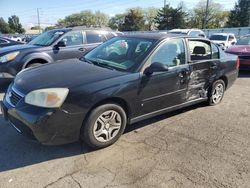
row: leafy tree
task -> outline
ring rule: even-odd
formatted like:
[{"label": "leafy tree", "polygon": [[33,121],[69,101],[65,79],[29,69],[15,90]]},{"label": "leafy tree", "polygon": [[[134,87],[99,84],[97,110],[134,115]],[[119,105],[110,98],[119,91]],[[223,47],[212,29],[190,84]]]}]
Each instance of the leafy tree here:
[{"label": "leafy tree", "polygon": [[124,23],[124,21],[126,14],[116,14],[115,16],[111,17],[108,23],[108,25],[111,29],[116,30],[121,30]]},{"label": "leafy tree", "polygon": [[236,3],[234,9],[230,11],[229,20],[228,18],[227,26],[232,27],[241,27],[250,26],[250,0],[238,0],[238,3]]},{"label": "leafy tree", "polygon": [[176,8],[171,7],[169,4],[159,10],[156,18],[155,19],[155,20],[158,25],[158,29],[160,30],[164,30],[168,29],[168,30],[176,28],[185,28],[185,18],[187,15],[187,14],[183,9],[182,4],[181,4]]},{"label": "leafy tree", "polygon": [[208,8],[208,11],[207,20],[205,20],[206,8],[206,1],[199,1],[192,11],[189,14],[189,18],[188,25],[189,27],[202,28],[202,29],[206,27],[207,28],[217,28],[224,27],[227,21],[228,15],[228,11],[224,11],[222,5],[218,3],[214,3],[213,1],[210,1]]},{"label": "leafy tree", "polygon": [[40,30],[38,29],[42,30],[42,28],[38,26],[34,26],[29,29],[34,30]]},{"label": "leafy tree", "polygon": [[129,9],[127,14],[125,15],[124,22],[122,25],[121,30],[124,31],[141,31],[145,29],[145,21],[143,11],[141,8],[131,8],[133,9]]},{"label": "leafy tree", "polygon": [[58,21],[58,25],[63,26],[73,27],[74,26],[88,26],[86,27],[95,26],[106,26],[108,22],[108,16],[105,14],[98,11],[94,13],[92,11],[88,10],[77,13],[75,13],[65,17],[65,18]]},{"label": "leafy tree", "polygon": [[45,32],[51,30],[56,29],[56,26],[49,26],[44,29]]},{"label": "leafy tree", "polygon": [[8,24],[9,23],[6,23],[4,19],[1,17],[0,18],[0,33],[7,34],[7,33],[11,33],[12,32]]},{"label": "leafy tree", "polygon": [[151,7],[144,10],[144,15],[146,23],[147,30],[155,30],[156,28],[155,17],[156,17],[158,13],[158,9],[154,8],[155,7]]},{"label": "leafy tree", "polygon": [[20,33],[24,33],[25,31],[21,24],[19,20],[19,17],[15,15],[12,15],[12,16],[8,18],[8,22],[10,29],[14,32]]}]

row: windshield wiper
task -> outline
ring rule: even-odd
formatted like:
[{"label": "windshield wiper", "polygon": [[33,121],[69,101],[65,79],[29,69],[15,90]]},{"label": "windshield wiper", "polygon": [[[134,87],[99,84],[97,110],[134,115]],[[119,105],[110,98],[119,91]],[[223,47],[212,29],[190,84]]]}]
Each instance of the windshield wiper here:
[{"label": "windshield wiper", "polygon": [[95,60],[91,59],[89,59],[83,58],[86,60],[90,62],[95,65],[110,69],[110,70],[114,70],[114,68],[109,65],[109,64],[98,59],[93,59]]},{"label": "windshield wiper", "polygon": [[86,62],[90,64],[92,64],[94,63],[90,60],[84,57],[83,57],[81,58],[80,59],[80,60]]}]

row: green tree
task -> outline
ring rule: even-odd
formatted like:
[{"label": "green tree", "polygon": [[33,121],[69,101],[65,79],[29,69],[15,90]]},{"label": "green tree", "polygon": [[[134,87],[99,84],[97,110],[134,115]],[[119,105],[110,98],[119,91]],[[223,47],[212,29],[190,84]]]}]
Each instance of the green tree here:
[{"label": "green tree", "polygon": [[88,26],[86,27],[95,26],[106,26],[108,22],[108,16],[105,14],[98,11],[94,13],[93,12],[89,10],[86,10],[79,13],[75,13],[65,17],[64,19],[58,20],[58,25],[61,26],[71,27],[78,26]]},{"label": "green tree", "polygon": [[144,10],[144,15],[146,23],[146,26],[147,30],[154,30],[158,27],[156,27],[155,19],[158,13],[158,9],[157,9],[153,7],[150,7]]},{"label": "green tree", "polygon": [[215,3],[212,1],[209,2],[208,11],[207,20],[205,20],[206,8],[206,1],[202,0],[201,1],[200,0],[191,12],[190,10],[189,16],[189,20],[187,25],[190,27],[198,28],[202,28],[202,29],[206,27],[207,28],[217,28],[224,27],[227,21],[228,17],[228,11],[224,11],[222,5],[218,3]]},{"label": "green tree", "polygon": [[8,18],[8,23],[10,28],[13,32],[20,33],[24,33],[25,31],[21,24],[19,20],[19,17],[15,15],[12,15],[12,16]]},{"label": "green tree", "polygon": [[12,33],[12,32],[8,24],[9,23],[4,22],[6,21],[1,17],[0,18],[0,33],[7,34],[8,33]]},{"label": "green tree", "polygon": [[169,4],[159,10],[155,20],[158,25],[158,29],[160,30],[164,30],[168,29],[168,30],[176,28],[185,28],[185,18],[187,15],[187,14],[183,9],[183,5],[181,4],[176,8],[171,7]]},{"label": "green tree", "polygon": [[250,26],[250,0],[238,0],[238,3],[236,3],[234,9],[230,11],[229,18],[227,24],[227,26],[232,27],[241,27]]},{"label": "green tree", "polygon": [[108,23],[108,25],[111,29],[116,30],[121,30],[124,23],[124,20],[126,15],[125,13],[123,14],[116,14],[115,16],[111,17]]},{"label": "green tree", "polygon": [[133,9],[129,9],[126,15],[125,14],[124,23],[122,25],[121,30],[124,31],[141,31],[145,29],[145,22],[143,10],[140,8],[131,8]]},{"label": "green tree", "polygon": [[42,30],[42,28],[38,26],[34,26],[29,29],[34,30],[40,30],[38,29]]}]

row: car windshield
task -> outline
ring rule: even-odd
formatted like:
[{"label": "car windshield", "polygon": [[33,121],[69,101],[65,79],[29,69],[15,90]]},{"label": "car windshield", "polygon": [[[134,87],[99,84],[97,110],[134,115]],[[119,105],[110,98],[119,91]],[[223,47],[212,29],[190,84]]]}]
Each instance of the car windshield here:
[{"label": "car windshield", "polygon": [[28,43],[32,45],[44,46],[48,46],[52,44],[54,42],[61,36],[65,33],[64,31],[60,31],[56,30],[58,31],[49,31],[42,34],[38,36],[31,41]]},{"label": "car windshield", "polygon": [[225,41],[227,40],[227,36],[223,35],[212,35],[210,38],[210,40],[214,40]]},{"label": "car windshield", "polygon": [[145,39],[129,37],[116,37],[99,46],[86,55],[82,60],[100,66],[106,67],[112,69],[117,69],[117,70],[130,72],[133,68],[140,65],[142,61],[148,53],[151,48],[156,41],[157,40],[149,39]]},{"label": "car windshield", "polygon": [[250,36],[242,36],[244,37],[239,37],[241,38],[237,41],[237,45],[250,45]]}]

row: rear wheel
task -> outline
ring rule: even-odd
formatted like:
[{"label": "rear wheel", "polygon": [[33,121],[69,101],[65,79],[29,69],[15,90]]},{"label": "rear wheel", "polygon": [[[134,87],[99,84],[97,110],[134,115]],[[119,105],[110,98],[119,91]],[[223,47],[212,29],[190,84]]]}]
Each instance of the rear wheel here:
[{"label": "rear wheel", "polygon": [[209,92],[209,97],[208,102],[210,106],[211,104],[211,106],[219,104],[222,100],[224,96],[225,89],[225,85],[224,81],[220,79],[220,80],[215,81],[212,86]]},{"label": "rear wheel", "polygon": [[116,104],[105,104],[97,107],[91,112],[86,121],[83,125],[81,132],[81,137],[84,143],[85,143],[89,146],[95,149],[103,148],[108,146],[116,142],[123,133],[127,123],[127,117],[125,112],[122,107]]}]

